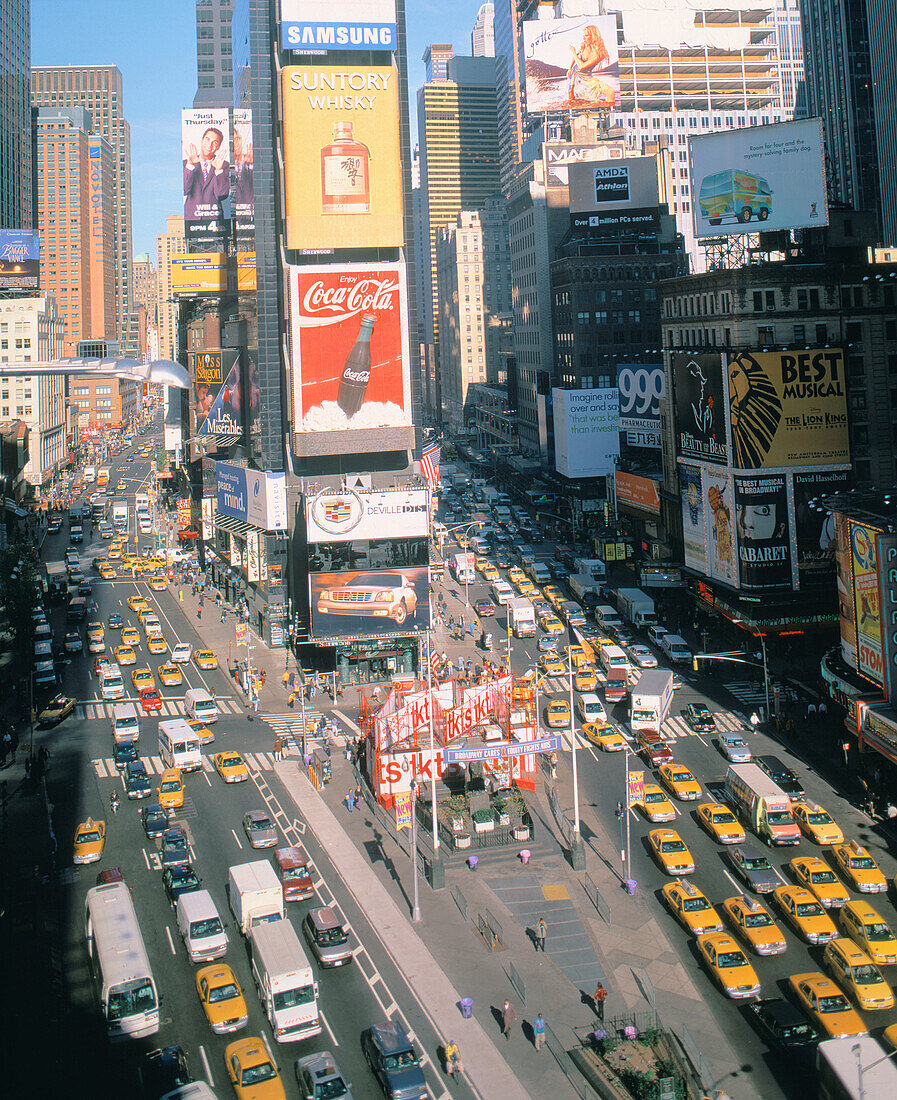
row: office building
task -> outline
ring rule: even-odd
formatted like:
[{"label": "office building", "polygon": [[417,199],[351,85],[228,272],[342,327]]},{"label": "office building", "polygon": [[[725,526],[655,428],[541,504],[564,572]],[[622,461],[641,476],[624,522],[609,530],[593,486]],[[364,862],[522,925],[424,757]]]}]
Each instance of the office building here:
[{"label": "office building", "polygon": [[425,82],[430,83],[448,80],[448,66],[453,56],[453,47],[451,43],[431,43],[426,48],[422,57],[425,67]]},{"label": "office building", "polygon": [[144,253],[134,258],[133,269],[134,303],[140,326],[140,352],[143,357],[154,358],[149,354],[151,346],[155,350],[158,346],[157,323],[158,288],[158,278],[156,269],[148,254]]},{"label": "office building", "polygon": [[784,119],[807,117],[807,98],[804,69],[804,45],[801,12],[801,0],[776,0],[775,19],[778,63],[783,115]]},{"label": "office building", "polygon": [[93,133],[91,115],[83,107],[40,107],[35,114],[35,167],[37,222],[41,243],[41,286],[56,299],[65,327],[65,355],[75,355],[78,342],[86,338],[110,338],[116,332],[115,291],[113,152],[107,141]]},{"label": "office building", "polygon": [[157,235],[156,278],[157,287],[156,306],[156,318],[158,329],[158,349],[160,359],[177,360],[179,347],[178,324],[178,309],[172,288],[172,256],[186,253],[186,241],[184,229],[184,220],[182,216],[168,216],[166,220],[166,233]]},{"label": "office building", "polygon": [[[78,424],[80,429],[94,430],[107,428],[117,431],[128,428],[136,418],[138,411],[137,382],[108,376],[100,378],[94,375],[73,375],[68,379],[70,403],[78,407]],[[78,351],[87,357],[93,348],[82,346]]]},{"label": "office building", "polygon": [[193,108],[225,107],[234,105],[231,30],[233,0],[196,0],[196,33],[197,89],[193,102]]},{"label": "office building", "polygon": [[897,19],[897,12],[891,0],[802,0],[808,114],[822,117],[831,196],[858,209],[876,213],[879,218],[878,244],[891,245],[897,240]]},{"label": "office building", "polygon": [[29,229],[32,225],[32,127],[29,83],[30,73],[30,0],[4,0],[0,6],[0,49],[2,53],[3,75],[0,96],[0,228]]},{"label": "office building", "polygon": [[25,480],[37,487],[47,484],[62,468],[67,457],[65,427],[65,380],[63,375],[10,375],[2,373],[5,365],[17,365],[20,370],[29,362],[46,361],[58,358],[64,354],[64,321],[57,311],[55,298],[48,296],[0,300],[0,420],[14,418],[24,421],[29,431],[29,458],[24,471]]},{"label": "office building", "polygon": [[488,2],[481,5],[471,35],[471,53],[473,57],[495,56],[494,26],[494,6],[492,2]]},{"label": "office building", "polygon": [[31,100],[34,107],[84,107],[90,114],[94,133],[106,140],[113,150],[113,240],[115,271],[115,309],[117,335],[125,355],[136,355],[138,332],[136,316],[131,316],[131,274],[132,252],[131,229],[131,170],[130,127],[124,115],[123,89],[121,73],[115,65],[90,65],[86,66],[36,67],[31,69]]}]

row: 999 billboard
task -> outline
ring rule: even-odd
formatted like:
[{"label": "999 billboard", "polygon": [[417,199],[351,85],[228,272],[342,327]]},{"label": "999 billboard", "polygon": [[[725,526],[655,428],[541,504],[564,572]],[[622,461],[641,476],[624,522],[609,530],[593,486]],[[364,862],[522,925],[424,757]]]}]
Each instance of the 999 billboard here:
[{"label": "999 billboard", "polygon": [[311,634],[316,639],[377,636],[414,633],[428,630],[430,626],[429,583],[429,566],[418,566],[395,570],[347,571],[312,574],[309,579],[310,589]]}]

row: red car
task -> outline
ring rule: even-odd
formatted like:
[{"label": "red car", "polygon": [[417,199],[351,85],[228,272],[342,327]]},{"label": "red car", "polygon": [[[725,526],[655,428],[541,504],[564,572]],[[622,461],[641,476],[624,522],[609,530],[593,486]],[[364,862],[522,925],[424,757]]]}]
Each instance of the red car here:
[{"label": "red car", "polygon": [[474,608],[478,616],[482,617],[494,615],[495,611],[493,603],[487,599],[479,599],[475,601]]},{"label": "red car", "polygon": [[162,703],[161,697],[157,689],[148,687],[140,689],[139,698],[141,705],[146,713],[156,712],[160,712]]}]

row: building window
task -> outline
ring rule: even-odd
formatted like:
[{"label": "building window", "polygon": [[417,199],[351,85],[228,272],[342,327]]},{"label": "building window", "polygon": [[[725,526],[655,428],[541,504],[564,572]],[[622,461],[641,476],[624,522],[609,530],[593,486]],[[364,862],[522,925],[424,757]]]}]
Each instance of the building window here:
[{"label": "building window", "polygon": [[763,345],[771,345],[775,343],[775,331],[774,326],[758,326],[758,342]]},{"label": "building window", "polygon": [[816,333],[816,342],[824,345],[827,341],[827,325],[823,323],[819,323],[815,325]]},{"label": "building window", "polygon": [[794,342],[799,343],[806,341],[806,325],[794,325]]}]

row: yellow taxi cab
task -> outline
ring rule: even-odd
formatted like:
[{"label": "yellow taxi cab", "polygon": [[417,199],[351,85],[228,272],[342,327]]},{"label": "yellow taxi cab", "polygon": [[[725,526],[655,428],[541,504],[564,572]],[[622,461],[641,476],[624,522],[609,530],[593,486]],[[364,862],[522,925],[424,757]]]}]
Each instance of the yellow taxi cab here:
[{"label": "yellow taxi cab", "polygon": [[546,723],[550,729],[570,727],[571,720],[571,716],[569,704],[566,700],[560,699],[553,699],[548,702],[546,713]]},{"label": "yellow taxi cab", "polygon": [[104,638],[104,628],[102,623],[98,621],[89,621],[86,626],[86,633],[89,640],[97,636],[101,639]]},{"label": "yellow taxi cab", "polygon": [[712,976],[725,994],[734,999],[748,998],[759,995],[761,987],[759,979],[753,967],[739,945],[729,933],[723,931],[708,933],[697,938],[697,945],[701,959]]},{"label": "yellow taxi cab", "polygon": [[850,896],[829,866],[819,858],[812,855],[793,858],[788,865],[795,880],[800,884],[807,887],[817,898],[825,909],[839,908],[850,900]]},{"label": "yellow taxi cab", "polygon": [[488,568],[490,564],[489,559],[485,557],[476,557],[474,563],[477,570],[482,574],[486,568]]},{"label": "yellow taxi cab", "polygon": [[871,1011],[886,1010],[894,1007],[895,999],[892,990],[871,958],[849,938],[837,937],[826,946],[823,956],[823,965],[861,1009]]},{"label": "yellow taxi cab", "polygon": [[792,802],[793,816],[802,834],[817,844],[822,845],[829,845],[843,843],[844,839],[843,832],[827,812],[821,806],[814,802],[808,800]]},{"label": "yellow taxi cab", "polygon": [[228,783],[245,781],[249,779],[249,772],[244,759],[240,754],[231,750],[216,753],[214,757],[215,768],[222,779]]},{"label": "yellow taxi cab", "polygon": [[659,766],[659,774],[661,782],[676,798],[685,801],[696,800],[702,793],[702,789],[690,771],[682,765],[672,763]]},{"label": "yellow taxi cab", "polygon": [[108,548],[107,557],[111,560],[119,560],[122,556],[122,548],[113,544]]},{"label": "yellow taxi cab", "polygon": [[100,860],[104,851],[106,826],[105,821],[89,818],[77,826],[74,841],[74,850],[73,861],[76,865],[89,864]]},{"label": "yellow taxi cab", "polygon": [[518,593],[522,596],[531,598],[535,597],[536,593],[535,585],[533,583],[529,578],[525,578],[516,585]]},{"label": "yellow taxi cab", "polygon": [[121,645],[114,648],[114,652],[116,660],[119,665],[131,665],[136,664],[136,654],[134,649],[128,645]]},{"label": "yellow taxi cab", "polygon": [[168,582],[164,576],[160,574],[154,574],[149,580],[150,588],[156,591],[163,591],[167,589]]},{"label": "yellow taxi cab", "polygon": [[258,1036],[235,1041],[226,1047],[224,1057],[227,1071],[238,1100],[286,1100],[286,1093],[277,1068],[274,1064],[265,1042]]},{"label": "yellow taxi cab", "polygon": [[562,590],[556,585],[550,584],[545,586],[543,590],[544,598],[548,600],[553,606],[557,607],[559,603],[566,598]]},{"label": "yellow taxi cab", "polygon": [[573,681],[573,685],[576,691],[581,692],[595,692],[597,689],[597,677],[594,669],[588,667],[584,667],[577,670],[574,674]]},{"label": "yellow taxi cab", "polygon": [[214,740],[214,734],[212,730],[197,719],[191,718],[186,718],[187,723],[195,733],[202,746]]},{"label": "yellow taxi cab", "polygon": [[132,683],[138,694],[142,688],[156,688],[155,679],[152,670],[147,666],[134,669],[131,674]]},{"label": "yellow taxi cab", "polygon": [[139,647],[140,641],[140,635],[137,629],[131,626],[125,626],[121,632],[121,644],[135,647]]},{"label": "yellow taxi cab", "polygon": [[608,752],[623,751],[627,745],[625,739],[619,731],[613,725],[597,723],[584,723],[582,729],[582,733],[589,741],[604,751]]},{"label": "yellow taxi cab", "polygon": [[565,660],[571,664],[574,670],[578,670],[585,666],[590,665],[591,659],[591,655],[581,644],[574,644],[564,646]]},{"label": "yellow taxi cab", "polygon": [[143,604],[145,605],[137,609],[137,616],[141,625],[143,625],[148,617],[156,615],[156,611],[147,604]]},{"label": "yellow taxi cab", "polygon": [[566,670],[564,663],[558,655],[551,653],[543,653],[538,660],[542,671],[550,675],[563,675]]},{"label": "yellow taxi cab", "polygon": [[563,624],[559,618],[553,613],[542,614],[539,621],[541,629],[546,633],[550,635],[558,635],[563,634],[565,629]]},{"label": "yellow taxi cab", "polygon": [[663,898],[671,912],[687,930],[696,935],[723,931],[723,924],[719,915],[703,893],[692,883],[686,880],[679,879],[662,887]]},{"label": "yellow taxi cab", "polygon": [[725,845],[731,845],[743,843],[746,839],[745,831],[730,808],[721,803],[703,803],[697,807],[698,820],[701,826],[719,843]]},{"label": "yellow taxi cab", "polygon": [[800,1007],[817,1026],[830,1038],[867,1034],[868,1030],[859,1014],[851,1007],[844,994],[832,980],[820,972],[809,972],[790,976],[788,982]]},{"label": "yellow taxi cab", "polygon": [[676,810],[664,791],[657,785],[645,783],[643,789],[643,797],[637,804],[647,819],[653,823],[660,823],[675,820]]},{"label": "yellow taxi cab", "polygon": [[132,569],[140,563],[140,559],[135,553],[123,551],[121,555],[121,561],[122,565]]},{"label": "yellow taxi cab", "polygon": [[163,635],[150,635],[147,639],[147,647],[150,654],[155,654],[166,653],[168,650],[168,645]]},{"label": "yellow taxi cab", "polygon": [[827,943],[837,935],[836,927],[815,896],[806,887],[785,885],[775,889],[773,895],[784,918],[804,941],[813,944]]},{"label": "yellow taxi cab", "polygon": [[515,704],[520,703],[527,702],[533,699],[535,688],[537,684],[541,691],[543,684],[542,677],[533,669],[531,669],[522,675],[514,678],[512,693],[512,699]]},{"label": "yellow taxi cab", "polygon": [[851,842],[833,846],[831,853],[838,873],[859,893],[884,893],[887,889],[887,880],[867,850],[855,840]]},{"label": "yellow taxi cab", "polygon": [[114,580],[117,574],[114,567],[107,562],[107,563],[99,567],[99,574],[102,580]]},{"label": "yellow taxi cab", "polygon": [[724,913],[734,933],[757,954],[763,956],[779,954],[785,951],[787,946],[784,937],[767,909],[758,901],[745,895],[729,898],[723,902]]},{"label": "yellow taxi cab", "polygon": [[484,579],[490,582],[494,582],[500,578],[500,573],[497,567],[490,562],[483,568],[482,573]]},{"label": "yellow taxi cab", "polygon": [[149,610],[149,605],[147,601],[143,596],[137,595],[132,595],[127,598],[127,606],[133,611]]},{"label": "yellow taxi cab", "polygon": [[676,831],[669,829],[656,829],[648,832],[648,842],[651,853],[665,873],[673,876],[686,875],[694,872],[695,866],[692,854]]},{"label": "yellow taxi cab", "polygon": [[196,987],[200,1002],[208,1022],[215,1034],[225,1034],[238,1031],[248,1023],[248,1013],[246,1003],[239,983],[231,968],[225,963],[217,962],[198,971],[196,975]]},{"label": "yellow taxi cab", "polygon": [[158,801],[164,810],[170,810],[182,808],[184,804],[185,789],[179,768],[167,768],[162,771],[160,778],[160,784],[157,789]]},{"label": "yellow taxi cab", "polygon": [[183,682],[183,677],[179,664],[168,662],[159,666],[158,673],[160,681],[163,686],[180,686]]},{"label": "yellow taxi cab", "polygon": [[144,567],[149,571],[157,571],[166,569],[167,563],[162,558],[156,557],[152,557],[144,560]]},{"label": "yellow taxi cab", "polygon": [[508,578],[511,583],[516,586],[527,579],[526,575],[520,567],[516,566],[510,568],[508,574]]},{"label": "yellow taxi cab", "polygon": [[215,669],[218,667],[218,659],[213,651],[206,649],[204,650],[195,650],[193,654],[194,663],[202,670]]},{"label": "yellow taxi cab", "polygon": [[100,557],[95,559],[93,565],[97,571],[101,570],[104,566],[109,565],[108,558],[104,557]]},{"label": "yellow taxi cab", "polygon": [[840,929],[869,955],[877,965],[897,965],[897,937],[881,915],[863,899],[849,901],[840,911],[839,918]]}]

